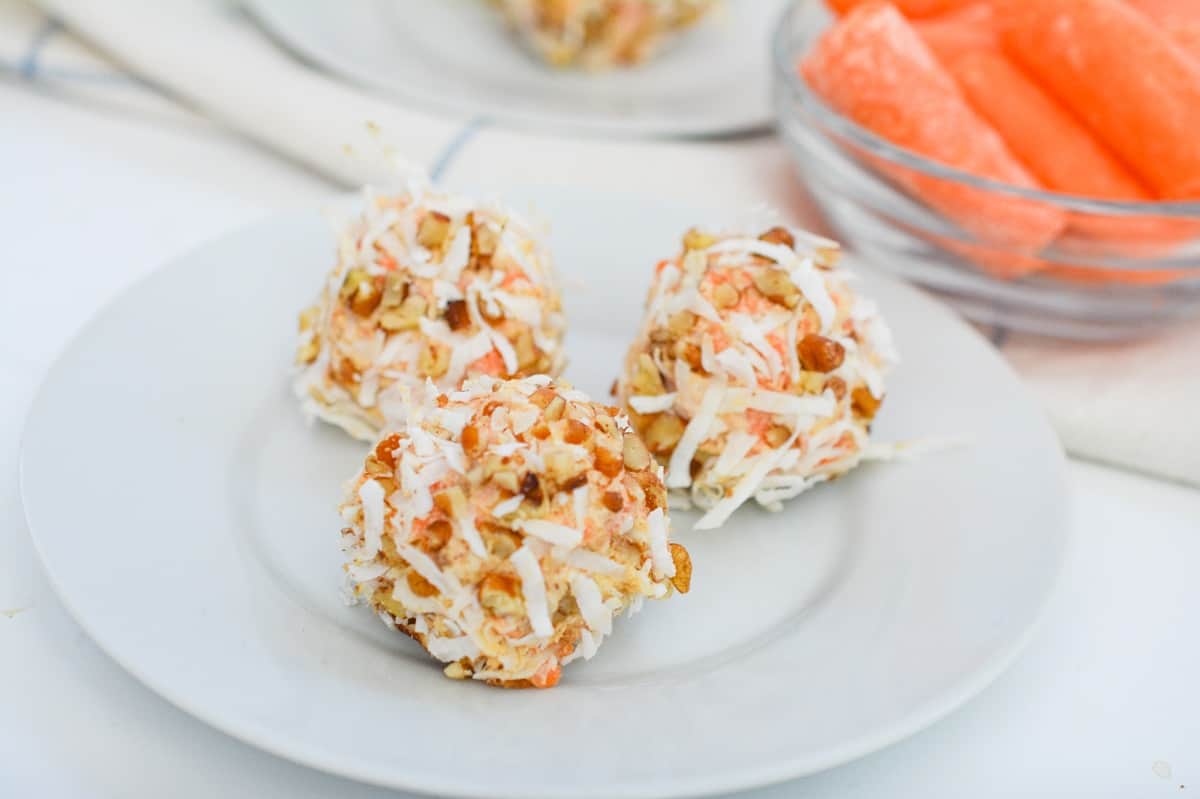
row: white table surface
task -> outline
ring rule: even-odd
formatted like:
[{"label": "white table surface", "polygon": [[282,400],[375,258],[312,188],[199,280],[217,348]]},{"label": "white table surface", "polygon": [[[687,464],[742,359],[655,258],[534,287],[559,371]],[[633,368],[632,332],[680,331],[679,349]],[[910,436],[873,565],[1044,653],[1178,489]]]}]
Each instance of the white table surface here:
[{"label": "white table surface", "polygon": [[[100,652],[66,613],[49,588],[31,547],[17,492],[16,462],[21,425],[41,375],[72,331],[108,298],[174,253],[280,208],[311,205],[332,187],[212,128],[161,120],[152,125],[96,107],[79,107],[15,81],[0,79],[0,417],[0,797],[381,797],[398,795],[318,773],[247,747],[203,725],[149,692]],[[902,744],[824,774],[747,794],[751,797],[1007,797],[1012,796],[1179,797],[1200,794],[1200,635],[1200,492],[1078,462],[1069,467],[1074,544],[1059,592],[1025,655],[990,688],[951,717]]]}]

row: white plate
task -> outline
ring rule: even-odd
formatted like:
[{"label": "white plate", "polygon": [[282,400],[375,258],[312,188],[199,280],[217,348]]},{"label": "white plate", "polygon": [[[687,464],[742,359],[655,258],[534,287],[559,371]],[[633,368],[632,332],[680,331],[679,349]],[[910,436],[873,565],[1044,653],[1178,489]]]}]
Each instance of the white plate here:
[{"label": "white plate", "polygon": [[[337,500],[365,449],[330,427],[305,425],[286,385],[296,310],[310,300],[332,258],[333,241],[318,213],[282,217],[244,230],[174,261],[115,301],[89,323],[52,368],[30,414],[22,453],[22,489],[31,530],[51,580],[78,621],[111,656],[162,696],[234,736],[305,764],[371,782],[443,794],[523,797],[684,795],[738,789],[824,769],[887,745],[929,724],[981,689],[1015,656],[1047,599],[1065,550],[1062,457],[1045,423],[1009,370],[982,339],[925,295],[873,273],[862,280],[890,317],[905,361],[895,374],[876,434],[882,441],[936,435],[967,436],[974,443],[904,464],[875,464],[802,497],[776,515],[745,507],[720,532],[694,535],[681,514],[674,527],[696,562],[692,592],[625,618],[594,660],[567,668],[562,685],[550,691],[509,691],[451,681],[412,642],[386,630],[368,610],[342,605]],[[713,214],[636,196],[529,190],[556,226],[552,245],[568,286],[570,379],[599,397],[606,391],[636,320],[652,263],[675,248],[679,231]]]},{"label": "white plate", "polygon": [[530,127],[627,135],[700,135],[725,134],[765,128],[770,124],[769,36],[785,4],[780,0],[737,0],[677,39],[655,59],[636,68],[599,73],[549,69],[525,51],[483,0],[244,0],[249,8],[277,38],[306,58],[356,82],[430,108]]}]

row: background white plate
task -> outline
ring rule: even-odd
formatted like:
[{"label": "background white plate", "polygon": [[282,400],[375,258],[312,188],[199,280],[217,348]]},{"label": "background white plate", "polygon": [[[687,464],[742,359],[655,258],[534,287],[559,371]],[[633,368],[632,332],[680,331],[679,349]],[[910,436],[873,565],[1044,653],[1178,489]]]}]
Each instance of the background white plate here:
[{"label": "background white plate", "polygon": [[[981,338],[925,295],[872,273],[862,281],[892,321],[905,361],[893,378],[876,434],[883,440],[947,434],[971,437],[973,444],[904,464],[872,465],[800,498],[776,516],[746,507],[719,533],[692,534],[686,516],[675,515],[676,535],[693,551],[693,591],[624,620],[593,662],[573,664],[552,691],[507,691],[449,681],[411,642],[386,630],[366,609],[341,605],[336,503],[364,448],[328,426],[306,427],[287,390],[295,312],[310,300],[332,259],[333,239],[315,213],[282,217],[244,230],[178,259],[126,293],[90,322],[52,368],[30,414],[22,454],[22,489],[31,530],[53,584],[80,623],[110,655],[156,691],[195,715],[246,741],[318,768],[390,786],[464,795],[630,797],[734,790],[827,768],[896,741],[946,714],[993,679],[1020,649],[1051,590],[1065,546],[1062,459],[1051,433],[1009,370]],[[680,231],[715,214],[635,196],[530,189],[526,192],[555,223],[553,246],[568,285],[570,378],[599,397],[605,394],[635,322],[653,262],[675,248]]]},{"label": "background white plate", "polygon": [[769,95],[769,39],[785,3],[781,0],[736,0],[673,42],[658,57],[639,67],[596,74],[578,71],[549,69],[527,53],[483,0],[243,0],[253,13],[278,39],[308,59],[361,84],[430,108],[536,128],[628,135],[699,135],[726,134],[766,128],[771,122]]}]

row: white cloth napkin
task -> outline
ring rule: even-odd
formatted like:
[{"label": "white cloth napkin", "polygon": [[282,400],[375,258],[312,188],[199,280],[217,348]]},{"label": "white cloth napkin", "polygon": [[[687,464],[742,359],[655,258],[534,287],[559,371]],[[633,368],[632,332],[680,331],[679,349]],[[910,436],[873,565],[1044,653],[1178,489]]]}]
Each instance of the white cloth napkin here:
[{"label": "white cloth napkin", "polygon": [[[718,196],[729,206],[767,201],[819,230],[821,223],[778,142],[768,137],[721,142],[620,141],[570,138],[506,130],[479,120],[453,119],[399,106],[333,80],[294,60],[266,38],[242,13],[216,0],[39,0],[51,19],[5,8],[18,24],[0,25],[0,59],[16,73],[84,102],[102,102],[130,112],[205,125],[204,118],[217,120],[273,151],[347,185],[383,180],[392,174],[386,160],[393,155],[429,170],[447,184],[493,189],[516,183],[569,183],[598,189],[637,190],[665,197]],[[1075,455],[1200,485],[1200,324],[1179,327],[1155,339],[1128,345],[1066,345],[1013,336],[1002,347],[1046,408],[1067,449]],[[63,28],[102,51],[118,69],[58,31]],[[150,85],[194,110],[193,114],[149,90]]]},{"label": "white cloth napkin", "polygon": [[1149,340],[1128,343],[1092,344],[1051,343],[1037,339],[1013,336],[1004,343],[1003,352],[1042,402],[1065,448],[1073,455],[1147,473],[1200,487],[1200,321],[1177,326]]}]

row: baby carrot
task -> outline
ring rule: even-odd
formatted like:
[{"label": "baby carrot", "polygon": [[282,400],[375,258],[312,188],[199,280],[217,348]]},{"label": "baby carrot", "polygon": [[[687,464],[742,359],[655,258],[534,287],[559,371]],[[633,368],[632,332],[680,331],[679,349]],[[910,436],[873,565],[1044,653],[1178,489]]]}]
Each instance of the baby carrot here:
[{"label": "baby carrot", "polygon": [[[970,4],[974,0],[891,0],[897,8],[906,17],[924,17],[951,11]],[[839,14],[845,14],[859,7],[869,3],[874,0],[825,0],[830,8]]]},{"label": "baby carrot", "polygon": [[[809,85],[836,110],[896,145],[973,174],[1019,186],[1038,187],[1037,182],[1014,157],[995,130],[969,107],[954,81],[910,25],[891,4],[871,3],[857,7],[824,35],[802,63],[801,70]],[[1006,245],[1032,253],[1053,239],[1064,226],[1063,214],[1050,206],[979,190],[954,180],[943,179],[892,164],[877,164],[891,179],[983,241]]]},{"label": "baby carrot", "polygon": [[980,270],[1002,280],[1014,280],[1044,270],[1048,265],[1044,260],[1031,255],[1017,255],[1003,248],[994,248],[925,233],[921,237],[962,258]]},{"label": "baby carrot", "polygon": [[1193,0],[1126,0],[1127,3],[1147,16],[1166,32],[1195,59],[1200,60],[1200,3]]},{"label": "baby carrot", "polygon": [[1175,199],[1200,197],[1200,150],[1195,133],[1200,129],[1200,68],[1185,52],[1147,18],[1120,0],[1038,0],[1034,2],[1007,1],[998,15],[1002,45],[1006,52],[1072,111],[1158,194]]},{"label": "baby carrot", "polygon": [[1001,54],[983,49],[947,58],[944,62],[973,108],[996,129],[1010,149],[1044,186],[1050,190],[1092,198],[1122,200],[1149,200],[1152,196],[1127,169],[1079,122]]},{"label": "baby carrot", "polygon": [[1158,24],[1165,26],[1173,26],[1184,25],[1191,22],[1200,23],[1200,4],[1192,0],[1123,0],[1126,4],[1138,10]]},{"label": "baby carrot", "polygon": [[[971,105],[998,130],[1010,149],[1047,189],[1094,199],[1125,201],[1147,201],[1155,199],[1152,192],[1080,123],[1000,53],[979,51],[953,58],[948,65]],[[1071,213],[1068,220],[1068,234],[1059,247],[1098,255],[1157,256],[1197,235],[1197,226],[1185,220],[1142,216],[1125,217],[1078,213]],[[1113,272],[1108,279],[1119,281],[1126,272]],[[1147,273],[1133,273],[1135,279],[1145,279]]]},{"label": "baby carrot", "polygon": [[1196,61],[1200,63],[1200,22],[1191,22],[1169,27],[1168,31],[1174,40]]},{"label": "baby carrot", "polygon": [[1044,276],[1078,284],[1095,285],[1120,284],[1136,286],[1160,286],[1186,279],[1189,275],[1189,270],[1169,270],[1101,269],[1093,266],[1056,264],[1046,263],[1043,268]]},{"label": "baby carrot", "polygon": [[980,1],[949,12],[912,21],[914,26],[925,41],[944,64],[950,59],[969,52],[998,49],[999,44],[995,29],[993,8],[990,2]]}]

